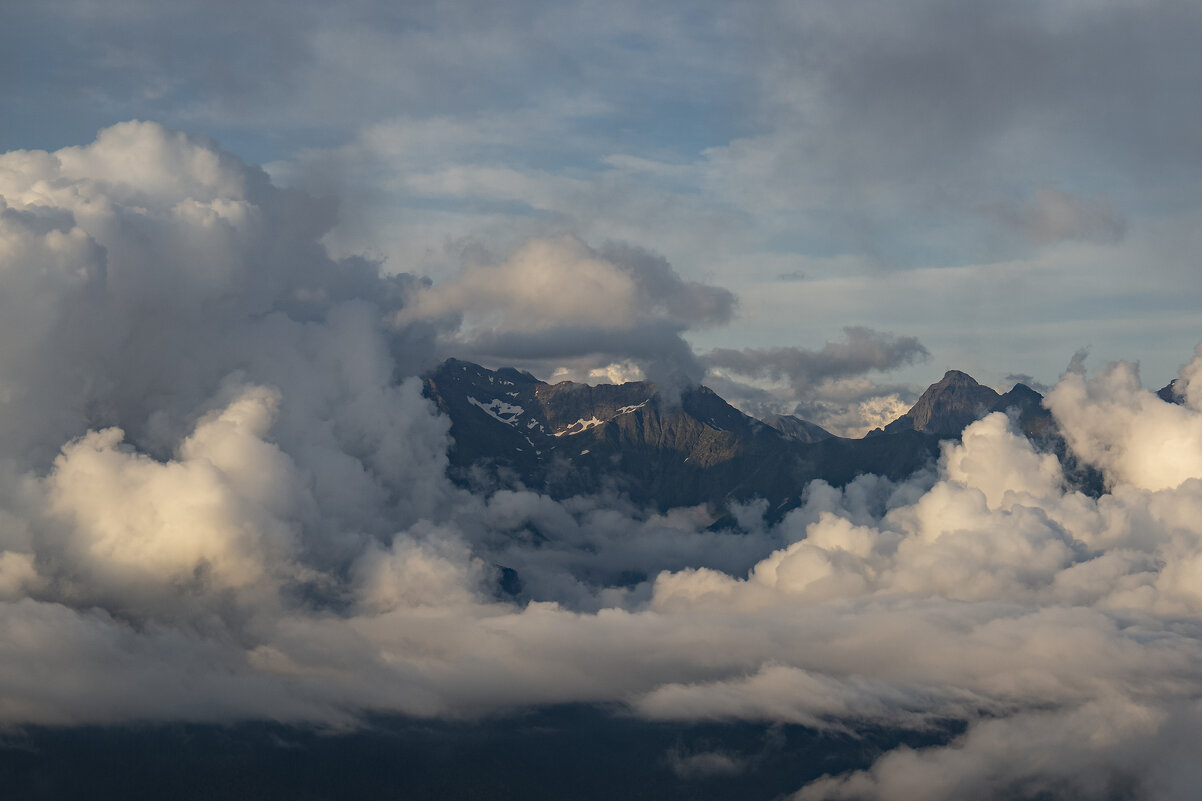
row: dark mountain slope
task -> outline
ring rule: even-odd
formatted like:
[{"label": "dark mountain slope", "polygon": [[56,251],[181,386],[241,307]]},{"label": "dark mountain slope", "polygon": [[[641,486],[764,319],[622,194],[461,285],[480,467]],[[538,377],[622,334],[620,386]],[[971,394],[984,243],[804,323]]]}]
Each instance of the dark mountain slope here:
[{"label": "dark mountain slope", "polygon": [[637,503],[660,508],[708,504],[717,515],[731,502],[765,497],[778,515],[797,505],[802,489],[816,477],[840,485],[867,471],[901,479],[930,461],[938,450],[938,437],[913,431],[879,437],[872,443],[835,437],[817,427],[791,417],[813,441],[808,442],[743,414],[705,386],[684,389],[676,402],[669,404],[654,385],[646,382],[592,386],[567,382],[550,385],[515,370],[492,371],[467,362],[449,360],[426,376],[426,393],[451,420],[450,476],[458,482],[485,488],[522,485],[559,498],[608,491],[624,494]]}]

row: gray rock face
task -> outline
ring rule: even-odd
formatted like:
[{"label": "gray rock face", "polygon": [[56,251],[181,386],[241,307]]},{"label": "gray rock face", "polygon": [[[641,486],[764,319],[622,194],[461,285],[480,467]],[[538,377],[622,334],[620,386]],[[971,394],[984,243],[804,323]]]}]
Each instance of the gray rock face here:
[{"label": "gray rock face", "polygon": [[905,430],[912,430],[944,436],[958,436],[966,426],[993,410],[1002,397],[994,390],[980,384],[967,374],[956,370],[949,370],[940,381],[930,386],[907,413],[885,427],[884,433],[894,433]]}]

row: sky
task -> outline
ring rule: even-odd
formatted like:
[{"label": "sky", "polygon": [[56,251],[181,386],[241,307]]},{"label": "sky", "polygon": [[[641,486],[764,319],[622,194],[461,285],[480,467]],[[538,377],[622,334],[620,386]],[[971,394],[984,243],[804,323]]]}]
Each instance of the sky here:
[{"label": "sky", "polygon": [[[0,554],[0,733],[0,757],[23,728],[278,722],[328,732],[362,731],[376,715],[447,722],[581,703],[654,724],[792,726],[841,737],[872,729],[933,736],[926,748],[884,746],[860,766],[795,781],[795,800],[1195,799],[1202,708],[1202,359],[1192,265],[1198,208],[1198,9],[1194,4],[893,2],[726,5],[152,3],[6,3],[0,18]],[[929,468],[898,482],[866,474],[844,487],[810,484],[799,507],[773,523],[761,502],[735,507],[731,529],[712,530],[706,509],[645,510],[607,492],[558,500],[521,486],[476,493],[446,478],[451,425],[422,394],[421,372],[448,355],[527,367],[547,377],[705,381],[750,409],[791,408],[850,433],[887,418],[951,366],[1003,388],[1018,375],[1037,385],[1072,454],[1103,477],[1098,498],[1077,492],[1067,468],[995,413],[971,425]],[[757,754],[698,743],[651,756],[680,783],[755,773]],[[503,594],[503,565],[520,575],[526,598]],[[1152,392],[1177,376],[1181,404]]]},{"label": "sky", "polygon": [[[1138,360],[1149,383],[1162,386],[1177,373],[1199,330],[1200,284],[1196,279],[1202,116],[1195,101],[1202,65],[1194,40],[1202,12],[1191,1],[963,3],[944,0],[730,4],[589,2],[250,3],[59,0],[5,5],[0,149],[51,149],[90,142],[101,128],[136,118],[211,137],[283,186],[298,187],[337,203],[338,220],[322,240],[334,256],[363,255],[388,270],[453,284],[474,268],[503,264],[536,242],[572,240],[572,248],[626,247],[667,262],[677,276],[731,293],[723,313],[657,317],[701,359],[669,370],[709,379],[748,411],[795,411],[851,435],[888,420],[947,369],[960,369],[1005,392],[1017,377],[1048,387],[1081,348],[1097,361]],[[540,376],[600,381],[646,374],[651,357],[578,347],[554,354],[483,344],[480,334],[507,333],[505,321],[467,318],[439,353],[527,367]],[[819,373],[796,370],[797,359],[858,343],[878,353]],[[704,360],[714,349],[749,350],[750,376]],[[552,267],[561,286],[538,299],[583,289],[569,258]],[[608,326],[629,335],[639,327],[627,320]],[[850,339],[846,327],[868,329],[870,338]],[[922,349],[890,347],[911,337]]]}]

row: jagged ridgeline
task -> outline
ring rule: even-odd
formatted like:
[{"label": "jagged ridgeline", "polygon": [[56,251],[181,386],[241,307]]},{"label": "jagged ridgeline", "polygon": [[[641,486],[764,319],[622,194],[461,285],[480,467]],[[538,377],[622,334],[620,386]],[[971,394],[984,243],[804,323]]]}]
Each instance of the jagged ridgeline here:
[{"label": "jagged ridgeline", "polygon": [[991,388],[980,384],[967,374],[957,370],[949,370],[940,381],[930,386],[910,410],[884,428],[871,431],[868,436],[915,430],[947,437],[958,437],[965,427],[989,412],[1012,410],[1017,415],[1019,426],[1028,436],[1050,433],[1053,425],[1050,414],[1042,406],[1042,395],[1024,384],[1018,382],[1006,395],[1001,395]]},{"label": "jagged ridgeline", "polygon": [[454,480],[477,489],[523,486],[560,498],[602,492],[621,493],[639,504],[663,509],[706,503],[718,515],[732,502],[766,498],[773,518],[799,505],[803,488],[815,478],[840,486],[866,472],[901,480],[937,457],[939,440],[959,436],[964,427],[990,411],[1012,409],[1028,436],[1055,439],[1054,426],[1038,392],[1020,384],[1003,396],[961,372],[951,371],[929,388],[911,410],[896,421],[862,439],[838,438],[814,424],[789,415],[758,420],[746,415],[704,386],[689,388],[669,400],[649,381],[595,386],[570,382],[548,384],[513,368],[494,370],[451,358],[425,376],[426,393],[451,420],[450,474]]}]

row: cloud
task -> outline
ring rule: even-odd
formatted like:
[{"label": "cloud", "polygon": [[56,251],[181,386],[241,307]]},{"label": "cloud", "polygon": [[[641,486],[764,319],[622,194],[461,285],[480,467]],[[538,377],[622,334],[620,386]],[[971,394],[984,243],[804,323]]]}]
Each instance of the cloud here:
[{"label": "cloud", "polygon": [[1028,374],[1022,373],[1013,373],[1005,376],[1003,380],[1006,386],[1010,386],[1022,384],[1043,394],[1047,392],[1049,387]]},{"label": "cloud", "polygon": [[[1021,796],[1108,798],[1142,792],[1142,788],[1130,778],[1159,760],[1141,746],[1133,755],[1119,746],[1137,740],[1156,741],[1167,715],[1165,711],[1122,700],[1106,699],[1084,705],[1066,716],[1034,712],[980,724],[956,743],[956,748],[925,751],[898,750],[881,759],[873,769],[844,777],[819,779],[791,797],[797,801],[816,801],[820,799],[895,799],[901,801],[936,799],[949,801],[969,795],[988,799]],[[995,783],[983,789],[981,775],[992,775]]]},{"label": "cloud", "polygon": [[[620,247],[589,248],[577,240],[541,239],[496,264],[470,265],[445,285],[385,274],[365,259],[332,260],[317,240],[332,219],[330,207],[283,189],[207,140],[132,122],[102,133],[94,144],[60,153],[18,152],[0,156],[0,332],[9,346],[0,351],[0,723],[12,725],[267,719],[352,726],[375,712],[459,718],[550,703],[607,703],[655,720],[789,723],[843,733],[874,726],[936,733],[950,719],[965,728],[941,746],[886,751],[868,768],[799,787],[800,798],[1006,798],[1018,793],[1101,799],[1121,793],[1165,800],[1190,797],[1198,774],[1188,747],[1201,729],[1202,645],[1194,624],[1202,613],[1202,464],[1197,457],[1201,356],[1182,368],[1186,404],[1166,404],[1142,387],[1131,364],[1068,372],[1046,401],[1075,456],[1101,469],[1109,491],[1095,498],[1067,489],[1060,463],[992,414],[944,445],[938,466],[901,483],[864,475],[840,489],[817,482],[804,489],[805,504],[771,525],[755,501],[735,510],[736,527],[715,531],[704,508],[649,514],[605,493],[559,501],[527,490],[472,494],[445,479],[448,430],[413,377],[451,337],[464,347],[512,338],[533,357],[555,357],[554,340],[573,331],[612,335],[614,351],[643,326],[675,331],[722,323],[730,314],[730,295],[680,278],[658,257]],[[850,328],[847,341],[816,350],[734,351],[719,357],[761,379],[830,384],[921,357],[918,341]],[[753,759],[705,749],[668,758],[681,776],[733,776]],[[526,314],[578,274],[595,296],[623,305],[603,314],[571,294],[539,320]]]},{"label": "cloud", "polygon": [[277,447],[262,440],[275,417],[279,394],[260,388],[249,388],[227,407],[205,416],[179,448],[177,458],[165,464],[122,448],[123,431],[115,428],[94,431],[64,446],[45,482],[47,531],[41,545],[56,548],[56,570],[48,575],[75,604],[97,603],[114,612],[153,610],[155,616],[171,617],[214,612],[211,596],[229,595],[242,607],[271,606],[282,579],[295,570],[292,557],[297,544],[293,516],[310,510],[312,499],[304,496],[294,465]]},{"label": "cloud", "polygon": [[[1051,4],[1029,15],[1004,7],[955,8],[941,0],[920,0],[903,4],[875,3],[863,13],[888,24],[873,25],[836,3],[813,3],[802,9],[780,6],[771,13],[738,21],[748,43],[762,47],[759,102],[774,112],[783,130],[737,141],[713,155],[732,171],[753,170],[768,180],[763,192],[803,201],[814,184],[839,192],[834,177],[844,178],[843,198],[849,192],[872,204],[872,189],[900,202],[895,183],[915,176],[923,186],[909,188],[932,198],[944,176],[955,175],[956,188],[942,193],[948,202],[980,189],[991,179],[1001,182],[1036,178],[1038,164],[1057,163],[1060,168],[1108,154],[1128,167],[1166,157],[1151,140],[1127,136],[1141,125],[1125,112],[1134,106],[1171,128],[1189,113],[1173,105],[1186,86],[1183,76],[1196,68],[1176,27],[1196,18],[1196,11],[1167,1],[1137,14],[1122,5]],[[1167,49],[1154,52],[1138,44],[1139,37],[1153,32]],[[1176,155],[1198,143],[1179,140],[1161,143]],[[786,120],[804,127],[804,137],[783,136]],[[1133,62],[1118,66],[1109,56],[1118,49],[1132,54]]]},{"label": "cloud", "polygon": [[[652,245],[686,277],[779,294],[791,286],[816,298],[805,314],[815,338],[851,319],[918,336],[937,355],[965,353],[989,363],[994,349],[1039,360],[1090,330],[1112,331],[1107,353],[1168,371],[1153,355],[1183,348],[1191,253],[1196,251],[1197,122],[1191,99],[1200,74],[1191,38],[1199,12],[1168,0],[1135,11],[1121,4],[1052,3],[1026,14],[992,4],[959,9],[943,0],[872,3],[859,13],[833,2],[764,4],[749,16],[709,3],[707,14],[666,11],[652,20],[638,4],[583,5],[518,2],[496,11],[468,1],[405,9],[367,0],[333,13],[313,2],[257,4],[234,29],[206,3],[182,2],[165,9],[139,0],[99,9],[93,2],[64,2],[6,11],[7,49],[19,63],[38,64],[41,51],[62,55],[51,67],[12,73],[7,141],[26,146],[77,141],[84,130],[122,116],[150,117],[214,132],[241,151],[270,162],[277,180],[337,195],[344,211],[325,240],[340,255],[367,252],[388,260],[389,269],[452,277],[442,245],[471,235],[508,254],[529,239],[569,232],[592,244],[612,238]],[[773,315],[747,314],[730,339],[759,344],[784,341]],[[824,281],[847,276],[838,259],[878,271],[866,285],[832,303]],[[1015,277],[1013,259],[1031,253],[1031,237],[1055,246],[1056,256]],[[937,277],[908,276],[881,292],[879,272],[930,267]],[[950,328],[953,306],[966,311],[954,336],[921,328],[933,319]],[[811,281],[779,283],[799,263]],[[1129,264],[1144,263],[1140,285],[1131,287]],[[1129,330],[1103,325],[1120,308]],[[1047,381],[1052,365],[1020,366]],[[999,213],[1018,236],[996,230]],[[964,267],[962,282],[941,269]]]},{"label": "cloud", "polygon": [[815,351],[791,347],[779,347],[768,349],[716,349],[705,356],[710,367],[725,368],[735,373],[751,377],[764,377],[775,380],[785,379],[797,387],[805,387],[832,378],[858,375],[872,370],[883,371],[928,358],[930,353],[913,337],[897,337],[860,326],[844,327],[845,342],[827,342],[822,349]]},{"label": "cloud", "polygon": [[1037,244],[1048,244],[1068,240],[1089,241],[1112,245],[1124,238],[1126,227],[1125,221],[1105,202],[1041,186],[1029,201],[1021,204],[996,203],[986,207],[984,212],[1007,228]]},{"label": "cloud", "polygon": [[717,393],[753,417],[762,418],[776,414],[790,414],[814,423],[839,436],[858,438],[877,428],[883,427],[908,411],[920,394],[915,387],[905,384],[880,383],[865,377],[832,379],[800,391],[786,384],[774,384],[767,382],[751,382],[730,376],[723,371],[711,371],[704,381]]},{"label": "cloud", "polygon": [[843,329],[845,342],[828,342],[819,350],[810,350],[794,347],[716,349],[703,356],[704,364],[721,379],[716,383],[729,397],[761,414],[785,410],[841,432],[853,432],[856,436],[893,420],[909,408],[910,388],[882,386],[862,378],[866,373],[887,371],[928,359],[930,353],[914,336],[899,337],[861,326],[848,326]]},{"label": "cloud", "polygon": [[[1202,472],[1202,421],[1198,414],[1202,396],[1194,379],[1202,369],[1202,352],[1181,371],[1185,390],[1185,405],[1167,404],[1141,386],[1136,367],[1128,363],[1111,364],[1087,380],[1082,373],[1070,371],[1047,397],[1046,405],[1063,420],[1062,428],[1071,448],[1084,459],[1103,468],[1112,482],[1132,485],[1152,490],[1173,488]],[[1088,410],[1087,414],[1069,414],[1069,409]]]},{"label": "cloud", "polygon": [[[0,157],[0,236],[5,244],[0,296],[7,346],[0,358],[0,439],[7,476],[53,469],[58,526],[75,526],[77,535],[56,537],[117,555],[121,548],[98,543],[136,540],[139,526],[95,506],[122,494],[148,514],[141,527],[153,527],[156,513],[198,532],[169,545],[146,539],[140,547],[167,560],[169,548],[219,549],[258,529],[265,542],[296,538],[295,547],[354,557],[358,539],[391,530],[412,500],[389,489],[396,482],[430,483],[445,460],[446,429],[420,397],[418,382],[398,383],[396,377],[430,362],[434,354],[417,329],[395,330],[388,321],[415,284],[406,276],[381,277],[377,266],[361,259],[331,260],[317,241],[334,220],[328,204],[272,187],[264,174],[200,137],[187,136],[151,123],[126,123],[102,131],[94,144],[51,153],[17,151]],[[172,507],[173,496],[156,487],[195,493],[193,511]],[[201,565],[181,556],[173,565],[181,570]],[[222,526],[248,525],[237,535]]]},{"label": "cloud", "polygon": [[[1088,336],[1115,358],[1143,358],[1145,370],[1171,371],[1162,355],[1186,347],[1189,254],[1197,250],[1188,154],[1191,129],[1192,43],[1180,36],[1197,15],[1179,4],[1155,3],[1137,16],[1117,5],[1056,4],[1024,16],[996,8],[950,9],[941,1],[874,4],[873,23],[836,3],[766,4],[753,15],[667,13],[653,22],[632,5],[546,7],[522,2],[500,13],[458,3],[397,14],[372,1],[331,16],[302,3],[283,13],[268,3],[233,33],[192,3],[167,11],[125,4],[108,19],[89,12],[85,38],[99,50],[136,53],[137,66],[105,63],[91,48],[71,47],[72,108],[106,98],[96,118],[111,119],[115,108],[214,131],[244,151],[268,159],[276,181],[337,196],[343,213],[324,241],[338,254],[371,253],[393,269],[452,280],[460,267],[443,246],[470,236],[507,255],[531,239],[570,233],[593,245],[612,238],[654,246],[685,277],[776,297],[787,311],[768,314],[746,302],[727,340],[690,338],[705,347],[797,341],[799,324],[819,344],[848,319],[915,336],[937,356],[988,381],[973,364],[1012,364],[1049,382],[1057,356]],[[215,81],[211,54],[254,37],[287,66],[257,64],[257,46],[246,43],[239,80]],[[81,30],[71,3],[21,17],[53,18],[55,37]],[[136,92],[119,89],[148,75],[165,88],[157,101],[129,105]],[[162,48],[178,29],[194,33],[195,48]],[[810,280],[777,282],[800,264]],[[840,292],[853,269],[865,280]],[[1128,66],[1115,66],[1114,52],[1130,53]],[[1133,282],[1130,263],[1148,265]]]},{"label": "cloud", "polygon": [[720,751],[708,751],[686,754],[673,750],[668,755],[669,763],[674,773],[682,779],[701,779],[716,776],[735,776],[745,771],[746,767],[743,759]]},{"label": "cloud", "polygon": [[483,360],[551,366],[599,355],[616,362],[624,357],[642,365],[645,373],[666,378],[674,372],[697,378],[701,372],[689,346],[680,336],[688,329],[724,324],[733,313],[736,298],[726,290],[682,279],[663,258],[629,245],[609,244],[596,251],[573,237],[529,240],[501,264],[467,264],[457,276],[415,294],[412,303],[397,312],[398,325],[430,320],[445,327],[444,345],[449,352]]},{"label": "cloud", "polygon": [[666,684],[639,699],[635,708],[641,715],[658,720],[759,720],[791,723],[824,730],[851,730],[858,721],[910,728],[922,728],[929,723],[923,717],[946,716],[960,712],[954,694],[935,689],[900,687],[894,684],[853,677],[839,678],[783,665],[767,664],[751,676],[731,680],[688,685]]}]

